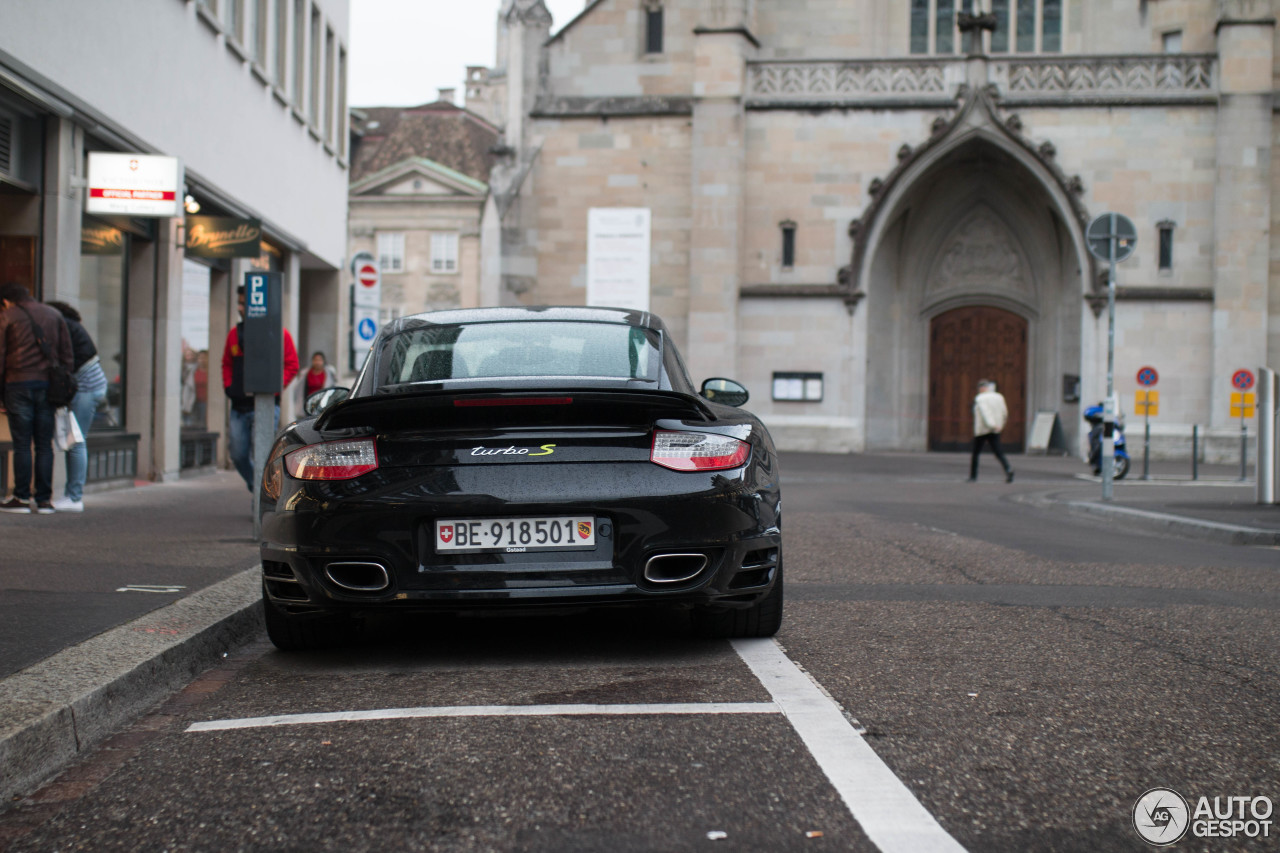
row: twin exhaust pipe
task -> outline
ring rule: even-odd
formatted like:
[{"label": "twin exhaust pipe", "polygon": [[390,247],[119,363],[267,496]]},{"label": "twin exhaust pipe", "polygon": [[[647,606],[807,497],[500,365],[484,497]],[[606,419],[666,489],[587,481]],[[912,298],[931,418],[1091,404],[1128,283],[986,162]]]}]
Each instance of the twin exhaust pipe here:
[{"label": "twin exhaust pipe", "polygon": [[[382,564],[371,562],[334,562],[326,565],[325,574],[332,583],[345,590],[360,593],[374,593],[383,591],[391,587],[389,572]],[[682,583],[693,579],[705,569],[709,561],[704,553],[672,553],[652,556],[646,562],[643,573],[644,579],[653,584],[666,585]]]},{"label": "twin exhaust pipe", "polygon": [[689,581],[698,575],[708,564],[708,556],[698,553],[675,553],[655,555],[646,562],[643,574],[644,580],[656,584],[674,584]]}]

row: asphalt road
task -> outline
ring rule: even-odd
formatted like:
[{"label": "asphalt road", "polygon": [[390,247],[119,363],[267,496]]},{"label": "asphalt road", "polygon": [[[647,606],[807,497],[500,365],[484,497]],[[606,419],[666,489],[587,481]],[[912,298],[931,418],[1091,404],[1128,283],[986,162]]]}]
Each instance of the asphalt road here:
[{"label": "asphalt road", "polygon": [[[1279,558],[1276,549],[1215,545],[1105,526],[1025,500],[1037,491],[1064,486],[1061,475],[1024,462],[1016,484],[965,484],[962,458],[831,457],[792,455],[785,459],[786,620],[773,648],[804,670],[839,707],[817,734],[808,713],[826,699],[793,702],[748,660],[763,647],[692,639],[682,615],[602,614],[383,623],[360,646],[325,654],[284,654],[260,641],[97,750],[27,802],[0,815],[0,842],[13,850],[276,850],[783,851],[900,849],[894,827],[927,833],[920,849],[938,850],[947,836],[970,851],[1149,850],[1132,825],[1133,804],[1148,789],[1167,785],[1186,798],[1280,796]],[[1269,839],[1184,839],[1173,850],[1276,849],[1275,831]],[[893,798],[875,764],[890,770],[918,813]],[[871,746],[870,762],[850,742]],[[859,778],[881,780],[860,792]],[[617,709],[644,703],[644,714]]]}]

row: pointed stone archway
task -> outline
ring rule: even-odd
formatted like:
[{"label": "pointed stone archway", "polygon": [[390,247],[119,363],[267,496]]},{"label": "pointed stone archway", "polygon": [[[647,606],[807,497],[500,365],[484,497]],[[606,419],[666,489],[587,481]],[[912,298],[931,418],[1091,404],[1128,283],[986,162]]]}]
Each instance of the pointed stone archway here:
[{"label": "pointed stone archway", "polygon": [[[935,320],[957,309],[984,307],[999,330],[1023,342],[1016,361],[975,351],[966,354],[977,365],[990,358],[1006,362],[1002,392],[1019,391],[1011,401],[1011,420],[1024,428],[1037,410],[1057,410],[1070,440],[1080,417],[1076,404],[1061,401],[1062,376],[1081,374],[1083,326],[1088,309],[1083,298],[1091,287],[1093,267],[1083,243],[1084,211],[1075,195],[1076,185],[1044,160],[1052,157],[1051,145],[1039,152],[998,116],[989,94],[969,92],[955,117],[938,125],[936,135],[916,152],[903,151],[903,160],[884,184],[874,188],[874,202],[855,226],[855,255],[843,280],[853,293],[865,293],[854,335],[863,332],[866,360],[866,446],[870,449],[957,448],[955,433],[943,437],[936,426],[934,346]],[[962,380],[971,387],[947,392],[969,409],[977,376]],[[971,421],[964,428],[966,444],[972,433]],[[958,425],[964,416],[946,415]]]}]

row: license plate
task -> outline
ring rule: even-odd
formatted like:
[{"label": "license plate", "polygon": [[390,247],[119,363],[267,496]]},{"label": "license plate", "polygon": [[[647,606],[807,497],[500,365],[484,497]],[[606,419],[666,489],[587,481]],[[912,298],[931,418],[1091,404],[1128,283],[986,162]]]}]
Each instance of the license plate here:
[{"label": "license plate", "polygon": [[518,552],[593,548],[595,544],[596,519],[589,516],[567,516],[482,519],[451,519],[437,520],[435,524],[435,544],[437,552],[485,551]]}]

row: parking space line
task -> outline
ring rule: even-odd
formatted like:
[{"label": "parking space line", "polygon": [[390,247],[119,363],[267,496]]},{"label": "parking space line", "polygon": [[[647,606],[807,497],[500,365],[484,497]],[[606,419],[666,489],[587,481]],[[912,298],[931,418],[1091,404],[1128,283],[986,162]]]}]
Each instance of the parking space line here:
[{"label": "parking space line", "polygon": [[884,853],[932,853],[936,851],[964,851],[963,847],[949,835],[873,751],[832,700],[770,639],[732,640],[735,649],[773,698],[872,842]]},{"label": "parking space line", "polygon": [[447,717],[586,716],[654,715],[779,714],[783,711],[773,702],[758,703],[699,703],[520,705],[424,707],[279,715],[261,717],[208,721],[191,724],[185,731],[189,733],[337,722]]}]

